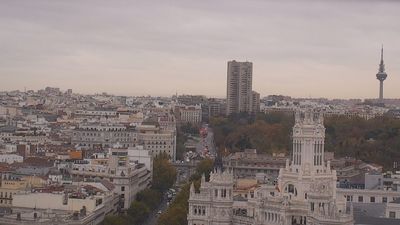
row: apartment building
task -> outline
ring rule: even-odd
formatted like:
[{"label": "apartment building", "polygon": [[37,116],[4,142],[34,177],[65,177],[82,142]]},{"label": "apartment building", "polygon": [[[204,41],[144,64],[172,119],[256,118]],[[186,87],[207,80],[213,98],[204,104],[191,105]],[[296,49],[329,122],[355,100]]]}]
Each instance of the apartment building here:
[{"label": "apartment building", "polygon": [[253,66],[252,62],[238,62],[234,60],[228,62],[227,77],[227,107],[226,111],[227,115],[244,112],[250,113],[252,110],[252,103],[253,99],[252,90],[252,78]]},{"label": "apartment building", "polygon": [[170,156],[171,160],[176,160],[176,134],[175,130],[163,130],[159,127],[152,125],[142,125],[137,128],[138,132],[137,136],[139,141],[139,144],[143,146],[143,148],[150,151],[153,157],[154,157],[162,153],[166,153]]},{"label": "apartment building", "polygon": [[255,113],[260,112],[260,94],[258,92],[254,91],[252,91],[252,113]]},{"label": "apartment building", "polygon": [[88,124],[80,125],[72,132],[71,143],[85,148],[93,148],[98,147],[107,148],[112,146],[118,143],[124,147],[134,147],[137,142],[137,134],[133,127],[126,126],[118,124],[105,124],[97,123],[95,124]]},{"label": "apartment building", "polygon": [[46,180],[38,176],[20,175],[13,172],[1,172],[0,191],[0,206],[4,207],[8,207],[12,206],[13,200],[15,195],[19,193],[24,193],[31,190],[31,188],[42,187],[46,184]]},{"label": "apartment building", "polygon": [[138,163],[131,163],[126,153],[123,155],[112,152],[107,159],[104,159],[105,163],[97,163],[97,160],[89,160],[91,159],[84,160],[79,163],[74,163],[70,172],[73,179],[80,180],[84,180],[105,179],[112,183],[115,187],[114,192],[121,198],[121,206],[120,204],[121,210],[128,209],[131,203],[135,200],[136,193],[148,187],[151,181],[151,173],[144,164]]},{"label": "apartment building", "polygon": [[179,115],[177,117],[180,123],[184,124],[187,123],[196,124],[200,124],[202,121],[202,109],[201,105],[189,105],[191,106],[181,105],[183,106],[178,106],[174,109],[178,112],[175,114]]},{"label": "apartment building", "polygon": [[21,224],[44,225],[50,225],[54,224],[63,225],[82,225],[86,224],[97,225],[101,223],[107,215],[112,215],[116,214],[119,201],[119,196],[114,194],[112,185],[106,185],[104,182],[100,183],[88,183],[72,184],[67,187],[59,186],[49,186],[41,188],[33,189],[29,192],[17,193],[13,196],[14,200],[12,204],[6,208],[3,208],[0,220],[0,224],[9,225]]}]

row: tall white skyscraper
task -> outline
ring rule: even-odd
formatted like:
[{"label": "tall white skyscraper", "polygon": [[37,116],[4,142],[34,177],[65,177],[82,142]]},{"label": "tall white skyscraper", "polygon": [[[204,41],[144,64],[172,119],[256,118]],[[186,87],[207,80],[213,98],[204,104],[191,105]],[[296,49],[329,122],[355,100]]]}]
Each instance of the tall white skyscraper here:
[{"label": "tall white skyscraper", "polygon": [[243,112],[252,113],[252,102],[253,98],[252,93],[252,72],[253,66],[252,62],[238,62],[234,60],[228,62],[227,75],[227,105],[226,114],[229,115],[235,113],[239,113]]}]

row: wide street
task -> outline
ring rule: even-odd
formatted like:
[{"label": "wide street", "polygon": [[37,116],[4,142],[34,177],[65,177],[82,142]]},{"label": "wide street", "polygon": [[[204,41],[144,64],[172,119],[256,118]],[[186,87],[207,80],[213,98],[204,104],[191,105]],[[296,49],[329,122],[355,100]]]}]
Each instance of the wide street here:
[{"label": "wide street", "polygon": [[162,201],[159,205],[158,208],[151,212],[147,220],[143,225],[156,225],[157,223],[157,221],[160,215],[156,212],[160,211],[163,212],[167,209],[167,198],[165,194],[164,193]]},{"label": "wide street", "polygon": [[[196,152],[200,154],[203,154],[205,148],[208,148],[210,157],[213,158],[216,156],[216,149],[214,143],[214,136],[212,129],[210,128],[206,125],[202,125],[203,128],[207,128],[208,133],[206,137],[200,137],[199,141],[196,145]],[[159,207],[150,214],[148,220],[142,225],[155,225],[157,222],[158,217],[159,219],[159,214],[156,212],[160,211],[164,212],[167,208],[167,198],[165,194],[162,201],[159,206]],[[182,181],[188,179],[189,177],[188,172],[185,170],[179,170],[178,173],[178,181]]]},{"label": "wide street", "polygon": [[196,148],[196,152],[200,154],[204,153],[204,149],[208,148],[210,157],[213,158],[215,157],[216,153],[216,149],[214,143],[214,135],[212,129],[206,125],[201,126],[208,129],[207,130],[208,132],[206,137],[201,137],[199,142],[197,143]]}]

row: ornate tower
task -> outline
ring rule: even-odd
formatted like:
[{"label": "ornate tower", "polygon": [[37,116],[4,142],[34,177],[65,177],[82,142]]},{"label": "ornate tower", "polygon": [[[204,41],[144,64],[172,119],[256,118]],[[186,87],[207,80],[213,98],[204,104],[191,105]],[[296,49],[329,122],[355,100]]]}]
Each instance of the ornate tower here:
[{"label": "ornate tower", "polygon": [[206,182],[204,175],[202,176],[200,188],[199,192],[196,192],[193,184],[191,185],[189,202],[188,223],[189,225],[206,224],[215,225],[213,224],[224,225],[231,225],[232,223],[233,188],[234,184],[233,175],[231,171],[227,170],[224,171],[217,169],[211,173],[209,182]]},{"label": "ornate tower", "polygon": [[322,171],[324,167],[324,149],[325,129],[323,125],[323,117],[322,113],[318,113],[308,110],[306,111],[297,111],[295,115],[295,124],[293,128],[293,142],[292,163],[292,167],[297,171],[308,171],[312,170],[314,172],[318,170]]},{"label": "ornate tower", "polygon": [[379,98],[379,103],[383,103],[383,82],[387,77],[387,73],[385,71],[385,66],[383,58],[383,47],[382,45],[381,54],[381,60],[379,66],[379,70],[377,74],[376,73],[376,78],[380,81]]},{"label": "ornate tower", "polygon": [[336,171],[331,169],[330,162],[324,160],[324,150],[325,128],[323,124],[323,113],[312,109],[304,109],[295,112],[295,124],[293,128],[293,146],[291,163],[287,160],[285,168],[280,169],[277,188],[279,193],[277,195],[282,197],[284,205],[289,206],[286,211],[283,220],[288,224],[325,225],[332,224],[354,224],[352,215],[346,213],[346,204],[345,199],[337,199],[336,184],[337,178]]},{"label": "ornate tower", "polygon": [[322,182],[333,191],[331,197],[335,198],[336,192],[336,172],[331,170],[330,166],[330,162],[325,163],[324,156],[324,150],[325,128],[323,124],[323,116],[322,112],[318,112],[313,109],[307,109],[296,111],[292,137],[293,139],[293,148],[292,152],[291,163],[287,159],[286,167],[281,169],[278,179],[278,188],[291,199],[295,199],[303,201],[307,200],[312,185]]}]

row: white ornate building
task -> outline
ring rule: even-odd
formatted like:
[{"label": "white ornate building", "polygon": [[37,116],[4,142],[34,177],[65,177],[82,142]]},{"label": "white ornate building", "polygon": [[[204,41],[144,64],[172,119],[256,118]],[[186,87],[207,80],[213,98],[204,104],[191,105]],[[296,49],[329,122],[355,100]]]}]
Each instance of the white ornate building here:
[{"label": "white ornate building", "polygon": [[331,170],[330,162],[324,163],[324,145],[325,131],[322,114],[309,110],[295,113],[295,124],[293,128],[293,150],[291,163],[287,160],[285,168],[280,169],[277,185],[267,184],[259,186],[246,197],[235,195],[235,182],[229,167],[223,172],[218,170],[210,174],[210,181],[206,182],[203,176],[199,192],[196,192],[193,184],[190,191],[188,219],[188,225],[231,225],[236,224],[253,225],[291,225],[295,224],[320,225],[349,225],[354,223],[351,206],[347,207],[345,198],[336,196],[336,171]]},{"label": "white ornate building", "polygon": [[130,205],[135,199],[138,192],[148,188],[152,179],[152,172],[143,163],[138,160],[136,163],[129,160],[135,157],[129,157],[127,150],[111,149],[109,158],[105,159],[91,159],[83,160],[82,162],[73,164],[71,169],[69,172],[73,179],[93,180],[98,179],[102,179],[107,180],[115,185],[114,193],[120,196],[121,209],[124,210],[128,209]]}]

